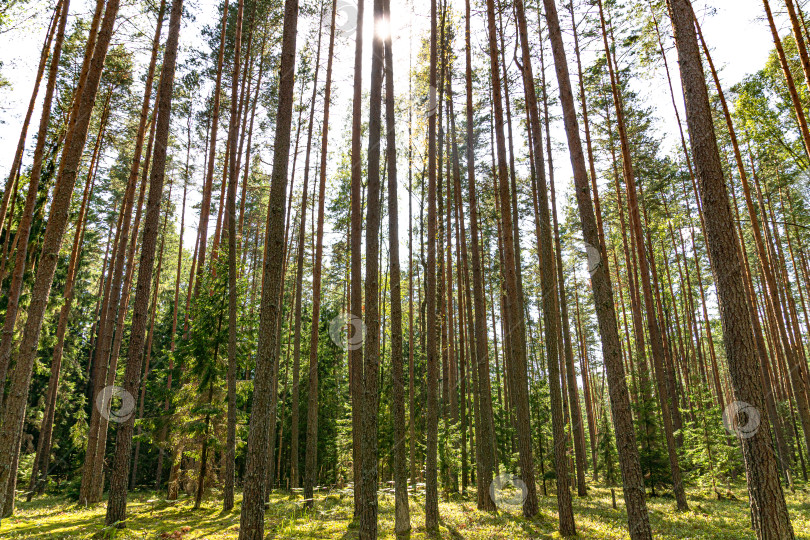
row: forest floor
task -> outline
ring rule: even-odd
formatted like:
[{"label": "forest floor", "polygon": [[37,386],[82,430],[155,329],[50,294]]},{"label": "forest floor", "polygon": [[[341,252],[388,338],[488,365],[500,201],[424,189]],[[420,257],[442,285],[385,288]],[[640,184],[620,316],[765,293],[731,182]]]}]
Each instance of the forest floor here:
[{"label": "forest floor", "polygon": [[[193,511],[193,498],[182,497],[177,501],[169,502],[148,492],[138,492],[130,495],[127,529],[115,531],[103,528],[105,508],[104,504],[82,509],[66,497],[42,496],[28,503],[20,502],[14,517],[2,521],[0,538],[39,539],[107,538],[192,540],[199,539],[234,539],[238,537],[240,495],[233,511],[222,513],[219,492],[210,492],[201,509]],[[756,538],[750,527],[747,497],[743,487],[732,490],[734,498],[717,499],[712,493],[691,490],[689,494],[690,512],[676,513],[673,499],[668,497],[651,497],[648,503],[655,538],[740,540]],[[477,512],[474,497],[440,502],[440,538],[445,539],[524,539],[557,538],[556,498],[540,496],[540,513],[533,521],[521,517],[519,507],[504,507],[498,516]],[[266,515],[267,539],[332,539],[351,540],[357,537],[355,525],[351,523],[353,504],[350,490],[317,495],[314,510],[304,510],[300,498],[291,500],[286,492],[273,492]],[[612,509],[610,489],[590,486],[588,497],[573,497],[575,517],[580,538],[617,539],[629,538],[621,490],[616,490],[618,510]],[[787,493],[787,501],[797,538],[810,539],[810,492],[797,489],[796,493]],[[392,493],[380,492],[379,538],[394,539],[394,502]],[[424,528],[424,497],[418,493],[410,497],[413,530],[408,538],[415,540],[429,537]]]}]

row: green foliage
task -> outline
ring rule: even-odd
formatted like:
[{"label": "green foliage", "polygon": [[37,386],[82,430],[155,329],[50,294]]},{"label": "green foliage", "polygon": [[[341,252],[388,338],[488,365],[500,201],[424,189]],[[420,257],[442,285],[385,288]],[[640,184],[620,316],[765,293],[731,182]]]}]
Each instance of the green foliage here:
[{"label": "green foliage", "polygon": [[617,474],[617,460],[618,458],[611,423],[608,418],[606,410],[603,409],[603,413],[599,419],[598,424],[598,431],[599,435],[597,443],[597,447],[598,457],[596,467],[597,473],[601,475],[603,482],[608,486],[615,486],[620,477]]},{"label": "green foliage", "polygon": [[684,468],[690,471],[690,475],[699,485],[716,487],[717,482],[729,482],[743,472],[743,468],[741,449],[734,434],[726,431],[722,417],[722,412],[708,388],[704,387],[694,395],[694,407],[698,414],[691,414],[691,411],[684,410],[685,425],[680,433],[683,438],[682,452],[684,463]]},{"label": "green foliage", "polygon": [[[651,490],[652,495],[656,496],[656,488],[670,486],[672,482],[668,458],[664,444],[664,435],[660,430],[657,415],[659,408],[658,402],[652,392],[652,385],[648,380],[646,388],[642,388],[633,406],[637,440],[642,472],[644,476],[645,486]],[[651,396],[645,399],[645,395]]]}]

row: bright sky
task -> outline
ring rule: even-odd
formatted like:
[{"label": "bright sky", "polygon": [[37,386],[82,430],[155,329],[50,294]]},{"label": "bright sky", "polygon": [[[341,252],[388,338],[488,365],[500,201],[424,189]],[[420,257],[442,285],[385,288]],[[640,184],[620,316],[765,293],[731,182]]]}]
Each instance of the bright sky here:
[{"label": "bright sky", "polygon": [[[772,45],[771,36],[763,19],[761,0],[694,0],[697,13],[703,14],[707,5],[716,9],[712,16],[702,16],[704,33],[714,52],[715,63],[722,69],[721,76],[726,86],[761,68]],[[19,134],[19,128],[29,100],[51,2],[39,2],[40,7],[31,18],[17,28],[0,35],[0,60],[3,64],[0,73],[13,84],[0,90],[0,177],[7,174]],[[338,24],[339,34],[336,49],[333,113],[330,146],[331,150],[344,146],[351,104],[354,28],[352,20],[356,15],[354,0],[338,0],[339,11]],[[408,50],[412,47],[415,55],[420,33],[428,27],[430,10],[428,0],[414,0],[415,8],[411,8],[411,2],[391,2],[393,9],[391,27],[394,38],[395,69],[397,73],[397,92],[401,94],[407,91]],[[181,36],[182,47],[200,46],[200,30],[203,26],[216,24],[218,0],[186,0],[186,8],[195,15],[195,21],[186,21]],[[664,76],[647,79],[637,88],[656,109],[657,116],[662,120],[661,133],[674,133],[674,118]],[[558,201],[564,201],[571,177],[569,159],[563,154],[556,159]],[[369,52],[373,22],[371,0],[366,1],[364,86],[368,88]],[[298,48],[300,52],[316,21],[305,17],[299,24]],[[474,49],[480,53],[485,36],[482,32],[476,33],[476,25],[483,32],[482,16],[474,11]],[[71,13],[90,13],[90,0],[72,0]],[[139,1],[125,0],[122,13],[132,15]],[[268,141],[261,153],[265,163],[271,163],[272,141]],[[678,91],[677,66],[674,52],[670,52],[670,64]],[[559,141],[564,141],[563,128],[559,124],[551,133]],[[400,190],[401,212],[407,212],[407,194]],[[451,0],[457,13],[463,14],[464,4],[463,0]],[[550,70],[548,75],[552,93],[556,93],[556,80]],[[36,130],[37,112],[29,132],[29,148],[33,146],[31,133]],[[186,245],[193,241],[194,227],[187,227]],[[190,194],[190,205],[198,200],[197,194]],[[568,24],[566,12],[561,12],[564,27]],[[783,33],[788,31],[787,24],[782,20]],[[186,221],[193,223],[196,217],[189,215]],[[569,60],[573,60],[573,50],[569,47]],[[403,226],[407,226],[407,216],[403,215]],[[152,29],[142,29],[149,36]],[[418,211],[418,201],[413,207]],[[226,130],[220,129],[221,137]]]}]

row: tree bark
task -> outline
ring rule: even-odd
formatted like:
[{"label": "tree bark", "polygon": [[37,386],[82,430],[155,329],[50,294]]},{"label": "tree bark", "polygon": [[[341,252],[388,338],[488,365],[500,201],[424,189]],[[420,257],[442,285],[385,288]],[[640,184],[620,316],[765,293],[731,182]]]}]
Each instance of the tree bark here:
[{"label": "tree bark", "polygon": [[323,243],[325,212],[325,196],[327,169],[329,119],[335,34],[336,18],[336,0],[333,0],[331,12],[330,37],[324,98],[324,112],[321,130],[321,152],[315,259],[313,270],[313,299],[311,329],[307,424],[305,462],[304,497],[310,508],[314,498],[314,489],[317,477],[318,401],[318,344],[319,340],[322,276]]},{"label": "tree bark", "polygon": [[437,198],[437,159],[436,114],[439,108],[436,96],[437,88],[437,0],[431,0],[431,28],[429,52],[429,90],[427,114],[428,118],[428,217],[426,274],[426,352],[427,402],[426,406],[425,519],[425,526],[428,531],[438,531],[439,512],[438,507],[438,481],[437,477],[438,455],[438,399],[439,359],[438,342],[440,330],[437,319],[437,287],[436,264],[437,214],[436,202]]},{"label": "tree bark", "polygon": [[[711,108],[698,46],[691,3],[687,0],[670,0],[670,11],[678,55],[693,156],[706,218],[707,238],[719,300],[727,359],[736,398],[760,409],[763,405],[762,381],[757,367],[755,347],[736,237],[712,119]],[[752,524],[758,538],[794,538],[781,486],[767,418],[762,416],[760,429],[751,435],[741,439],[750,496]]]},{"label": "tree bark", "polygon": [[244,0],[238,0],[238,6],[235,35],[229,134],[230,148],[230,156],[228,182],[226,221],[228,237],[228,347],[227,392],[228,409],[227,414],[227,436],[225,454],[225,464],[223,498],[223,511],[228,512],[234,507],[234,496],[237,410],[236,406],[237,332],[237,255],[237,236],[236,196],[239,177],[237,161],[238,152],[237,147],[240,116],[237,109],[237,95],[241,74],[241,55]]},{"label": "tree bark", "polygon": [[195,296],[199,293],[200,278],[204,272],[207,246],[208,223],[210,218],[211,198],[214,171],[216,164],[216,148],[220,109],[221,84],[228,16],[229,0],[225,0],[220,31],[220,44],[218,56],[216,77],[209,144],[209,150],[207,160],[206,178],[203,187],[202,198],[198,228],[198,243],[197,276]]},{"label": "tree bark", "polygon": [[[40,61],[35,79],[34,87],[26,114],[21,128],[20,135],[10,171],[3,192],[3,198],[0,204],[0,232],[2,232],[2,225],[5,221],[9,203],[14,187],[18,181],[28,130],[47,63],[51,50],[51,46],[58,27],[61,27],[61,20],[67,16],[69,3],[64,0],[58,0],[41,51]],[[6,229],[6,243],[9,238],[10,230]],[[5,258],[1,263],[4,268],[6,263]],[[0,272],[0,281],[5,276]]]},{"label": "tree bark", "polygon": [[[264,528],[264,503],[269,455],[266,449],[274,447],[274,432],[270,423],[276,418],[271,409],[277,381],[276,362],[278,335],[276,328],[281,312],[279,293],[283,276],[283,258],[267,255],[263,265],[263,283],[254,387],[244,480],[244,491],[240,521],[239,540],[262,540]],[[291,138],[292,109],[294,98],[295,57],[298,15],[298,0],[285,0],[285,5],[280,67],[279,93],[270,194],[265,242],[268,254],[284,253],[284,231],[288,162]]]},{"label": "tree bark", "polygon": [[[351,162],[351,220],[350,233],[351,269],[350,306],[349,317],[355,320],[360,320],[363,311],[362,288],[362,203],[361,198],[363,169],[362,164],[362,69],[364,0],[358,0],[355,39],[352,109],[352,122],[350,158]],[[350,346],[349,351],[350,373],[352,405],[352,437],[354,493],[354,516],[359,517],[362,511],[362,487],[361,472],[362,468],[361,441],[362,396],[363,380],[363,352],[361,346]]]},{"label": "tree bark", "polygon": [[476,391],[478,398],[480,415],[476,420],[476,431],[480,433],[477,447],[479,460],[476,477],[477,493],[477,506],[479,510],[496,511],[495,503],[490,496],[489,489],[495,465],[494,426],[492,407],[492,397],[487,339],[488,327],[487,323],[483,272],[479,247],[479,222],[475,175],[474,115],[471,52],[471,11],[470,0],[465,0],[465,68],[467,139],[468,200],[470,208],[470,217],[474,308],[475,355],[478,384]]},{"label": "tree bark", "polygon": [[[130,227],[135,191],[137,187],[144,140],[151,102],[152,87],[160,44],[160,38],[166,1],[162,1],[158,15],[155,33],[152,44],[152,52],[146,80],[133,156],[119,218],[118,239],[112,260],[110,277],[106,286],[98,332],[98,340],[92,360],[93,367],[91,381],[92,389],[91,400],[103,389],[107,376],[107,363],[110,355],[113,333],[116,328],[122,328],[128,305],[128,293],[124,293],[126,300],[121,302],[122,285],[128,245],[133,254],[137,239],[137,225],[134,229],[134,234],[130,234]],[[100,501],[103,487],[101,481],[102,457],[104,444],[99,444],[99,439],[103,438],[106,444],[106,421],[100,415],[101,411],[95,407],[91,409],[88,439],[79,497],[80,502],[87,504]],[[153,117],[150,132],[150,146],[155,128]],[[116,312],[120,312],[120,325],[116,326]],[[146,162],[150,161],[151,145],[147,151]],[[145,185],[142,179],[141,195]],[[100,433],[104,424],[104,435]],[[141,197],[138,208],[140,212]]]},{"label": "tree bark", "polygon": [[609,389],[614,426],[624,489],[624,496],[627,509],[630,535],[633,540],[652,538],[645,498],[645,494],[630,406],[630,398],[626,383],[612,289],[608,275],[607,260],[602,257],[604,249],[601,245],[593,207],[568,68],[556,6],[554,0],[544,0],[545,11],[556,69],[564,120],[574,177],[577,201],[584,238],[591,261],[589,269],[602,341],[602,349]]},{"label": "tree bark", "polygon": [[[531,433],[528,388],[526,342],[523,301],[517,274],[518,261],[515,246],[513,219],[517,220],[518,216],[513,216],[507,165],[500,78],[498,61],[494,1],[487,0],[487,15],[493,96],[498,175],[498,184],[500,195],[500,212],[503,222],[501,229],[503,241],[503,273],[505,288],[505,307],[507,327],[510,336],[509,361],[513,405],[516,410],[516,428],[518,435],[519,460],[522,480],[527,488],[527,495],[523,504],[523,515],[529,519],[538,513],[538,508],[531,443]],[[552,413],[555,429],[558,493],[558,506],[560,513],[560,530],[564,537],[575,533],[567,473],[560,394],[556,385],[560,375],[550,371],[551,384]],[[557,288],[551,273],[542,277],[545,298],[544,309],[546,316],[546,339],[550,351],[557,351],[556,334],[558,321],[556,307]],[[522,43],[524,49],[529,50],[525,31],[525,16],[523,16]],[[533,80],[527,74],[529,66],[524,64],[524,74],[532,83],[525,85],[533,89]],[[518,16],[520,20],[522,4],[519,0]],[[544,260],[551,261],[550,253]],[[550,234],[547,247],[551,247]]]},{"label": "tree bark", "polygon": [[[6,491],[11,479],[13,462],[20,446],[29,386],[41,328],[58,259],[58,254],[67,223],[70,203],[87,135],[91,115],[97,92],[119,5],[119,0],[109,0],[94,47],[86,56],[86,76],[80,82],[71,112],[71,122],[66,138],[51,204],[51,208],[45,232],[26,322],[15,368],[11,375],[11,385],[4,406],[0,436],[0,502],[5,506]],[[0,364],[8,365],[11,344],[0,354]],[[3,334],[10,341],[12,336]]]},{"label": "tree bark", "polygon": [[[13,340],[27,257],[28,243],[38,191],[41,174],[48,128],[64,38],[66,22],[69,11],[69,0],[63,0],[58,25],[58,30],[51,59],[46,90],[34,154],[34,160],[29,177],[29,183],[23,213],[15,235],[15,241],[17,248],[14,271],[8,293],[4,324],[0,338],[0,380],[6,381],[10,365]],[[0,404],[3,403],[5,385],[0,385]],[[8,228],[5,241],[7,247],[10,241]],[[76,103],[80,95],[80,86],[76,89]],[[11,190],[7,188],[5,194],[9,194]],[[5,216],[0,223],[1,230]]]},{"label": "tree bark", "polygon": [[[623,102],[619,90],[619,85],[612,59],[612,51],[609,45],[604,12],[602,8],[602,0],[598,2],[604,44],[610,78],[621,151],[626,193],[631,225],[634,232],[638,269],[641,278],[647,325],[652,351],[652,355],[663,424],[664,434],[667,446],[674,492],[678,511],[688,511],[688,505],[683,485],[674,434],[673,421],[675,405],[674,396],[669,395],[666,379],[667,368],[664,356],[664,347],[662,335],[654,304],[655,300],[651,284],[648,257],[645,246],[636,187],[635,176],[625,121]],[[641,332],[641,328],[636,328],[636,332]]]},{"label": "tree bark", "polygon": [[[157,108],[156,136],[145,219],[136,289],[128,350],[128,359],[124,376],[124,390],[132,395],[137,391],[137,384],[141,368],[151,283],[155,259],[155,252],[164,182],[175,70],[182,14],[183,0],[173,0],[170,16],[168,34],[158,91],[159,97]],[[130,464],[134,416],[122,423],[117,432],[115,457],[113,462],[105,522],[108,526],[114,525],[120,528],[125,526],[127,494],[127,481]]]},{"label": "tree bark", "polygon": [[[399,233],[398,189],[394,87],[392,39],[389,31],[384,40],[385,64],[385,84],[386,94],[385,105],[386,127],[386,151],[388,170],[388,228],[391,306],[391,348],[394,438],[395,528],[395,533],[399,535],[411,530],[407,485],[407,473],[405,401],[405,391],[404,387],[401,276],[399,246],[400,242]],[[384,17],[386,21],[390,21],[390,0],[383,0]],[[321,166],[323,175],[326,163],[322,161]]]}]

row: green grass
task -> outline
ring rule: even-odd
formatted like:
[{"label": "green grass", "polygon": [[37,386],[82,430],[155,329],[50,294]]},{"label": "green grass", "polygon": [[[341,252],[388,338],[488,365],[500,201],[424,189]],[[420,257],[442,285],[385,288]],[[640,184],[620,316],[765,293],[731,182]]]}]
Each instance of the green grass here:
[{"label": "green grass", "polygon": [[[233,539],[238,537],[240,496],[233,512],[222,513],[219,492],[211,492],[200,510],[193,510],[193,499],[185,498],[172,502],[155,497],[154,493],[133,493],[129,500],[127,529],[115,531],[103,528],[105,505],[82,508],[64,497],[46,496],[19,503],[16,514],[2,522],[0,538],[27,539],[66,539],[93,538],[194,540],[199,539]],[[734,489],[735,499],[717,500],[713,494],[689,491],[690,512],[676,513],[673,499],[664,497],[650,498],[648,502],[655,537],[669,539],[694,539],[743,540],[756,538],[750,528],[747,497],[743,488]],[[476,511],[474,498],[459,498],[440,502],[440,538],[493,540],[497,539],[556,538],[556,498],[540,496],[540,515],[531,521],[522,518],[518,507],[507,507],[496,516]],[[355,526],[351,521],[353,505],[351,491],[344,491],[317,495],[315,509],[307,511],[302,507],[300,498],[291,500],[286,492],[273,492],[266,515],[266,532],[269,539],[334,539],[349,540],[357,537]],[[612,509],[610,489],[591,486],[588,497],[573,499],[578,532],[581,538],[620,539],[629,538],[620,490],[616,490],[618,510]],[[798,490],[787,494],[787,501],[797,538],[810,539],[810,493]],[[391,493],[380,492],[379,538],[394,539],[394,502]],[[411,496],[411,540],[431,538],[424,529],[424,498],[419,492]]]}]

